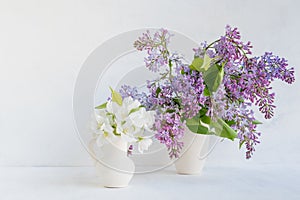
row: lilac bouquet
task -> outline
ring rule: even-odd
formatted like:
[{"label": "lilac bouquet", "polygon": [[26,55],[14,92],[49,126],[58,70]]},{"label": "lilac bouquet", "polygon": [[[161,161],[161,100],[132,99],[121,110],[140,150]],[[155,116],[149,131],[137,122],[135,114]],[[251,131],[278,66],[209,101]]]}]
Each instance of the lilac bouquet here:
[{"label": "lilac bouquet", "polygon": [[253,105],[257,106],[266,119],[270,119],[274,114],[274,100],[275,94],[272,90],[271,84],[276,78],[290,84],[294,82],[294,68],[288,68],[287,60],[267,52],[261,56],[252,56],[252,46],[250,42],[244,43],[237,28],[226,26],[225,35],[209,44],[205,42],[198,47],[194,49],[194,60],[190,63],[186,63],[181,55],[168,49],[168,45],[172,36],[167,30],[161,29],[152,35],[148,30],[134,42],[134,47],[140,51],[146,51],[145,64],[149,70],[159,75],[159,79],[147,81],[148,93],[139,92],[137,88],[125,85],[121,88],[120,92],[123,97],[131,97],[138,100],[148,110],[156,110],[154,127],[156,139],[167,146],[171,159],[178,156],[184,144],[181,140],[184,135],[184,126],[188,127],[193,132],[199,134],[215,135],[233,140],[238,138],[240,146],[246,145],[246,159],[250,159],[255,150],[254,146],[259,143],[259,137],[261,133],[257,131],[257,125],[261,123],[254,116]]}]

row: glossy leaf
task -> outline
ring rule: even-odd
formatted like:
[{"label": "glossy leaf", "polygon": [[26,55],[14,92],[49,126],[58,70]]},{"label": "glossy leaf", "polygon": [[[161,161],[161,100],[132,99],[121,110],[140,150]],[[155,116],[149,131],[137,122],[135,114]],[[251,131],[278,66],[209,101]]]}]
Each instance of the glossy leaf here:
[{"label": "glossy leaf", "polygon": [[156,99],[158,97],[160,92],[161,92],[161,88],[159,86],[156,90]]},{"label": "glossy leaf", "polygon": [[140,110],[141,106],[139,106],[139,107],[131,109],[129,113],[129,115],[135,112]]},{"label": "glossy leaf", "polygon": [[104,103],[94,108],[97,109],[102,109],[106,108],[107,102]]},{"label": "glossy leaf", "polygon": [[203,63],[200,70],[202,70],[207,71],[210,67],[213,60],[214,59],[210,58],[208,54],[205,54],[204,57]]},{"label": "glossy leaf", "polygon": [[215,64],[216,65],[211,66],[208,70],[203,73],[203,78],[206,85],[210,93],[217,91],[218,88],[222,82],[224,75],[224,71],[223,67]]},{"label": "glossy leaf", "polygon": [[[231,128],[226,122],[219,118],[217,121],[212,121],[210,117],[206,116],[207,115],[201,116],[199,112],[195,117],[186,120],[186,125],[192,132],[200,134],[204,134],[209,135],[213,134],[215,135],[233,140],[237,137],[237,135],[236,131]],[[213,131],[214,129],[214,132],[209,131],[208,125]]]},{"label": "glossy leaf", "polygon": [[240,150],[242,146],[245,142],[245,141],[244,139],[243,141],[239,143],[239,148]]},{"label": "glossy leaf", "polygon": [[193,118],[189,119],[186,120],[186,125],[189,129],[191,131],[195,133],[202,134],[209,134],[209,130],[208,127],[203,126],[201,122],[201,118],[199,113],[198,115],[194,116]]},{"label": "glossy leaf", "polygon": [[117,103],[117,104],[121,106],[122,104],[122,97],[119,93],[115,91],[110,87],[112,99],[112,101]]},{"label": "glossy leaf", "polygon": [[204,60],[202,58],[198,57],[196,57],[195,59],[194,57],[194,61],[193,59],[191,66],[190,64],[190,69],[200,71],[201,68],[203,64]]},{"label": "glossy leaf", "polygon": [[255,121],[252,121],[252,123],[257,125],[258,124],[263,124],[263,123],[257,120],[253,120]]},{"label": "glossy leaf", "polygon": [[201,108],[200,112],[199,110],[200,117],[203,117],[205,114],[206,116],[206,114],[208,110],[205,108]]},{"label": "glossy leaf", "polygon": [[231,128],[226,122],[219,118],[218,120],[217,118],[217,122],[212,122],[211,124],[213,128],[214,126],[216,135],[222,137],[227,138],[231,140],[234,140],[237,136],[237,135],[236,131]]},{"label": "glossy leaf", "polygon": [[207,86],[205,87],[203,92],[204,96],[210,96],[210,93],[208,87]]}]

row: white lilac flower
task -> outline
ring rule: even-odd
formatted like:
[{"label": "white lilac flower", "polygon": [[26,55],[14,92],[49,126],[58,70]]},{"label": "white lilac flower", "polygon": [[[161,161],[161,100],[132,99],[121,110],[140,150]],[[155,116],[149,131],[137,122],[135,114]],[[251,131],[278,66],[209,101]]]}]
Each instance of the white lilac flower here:
[{"label": "white lilac flower", "polygon": [[132,122],[134,125],[135,126],[139,128],[144,128],[148,130],[149,130],[153,127],[150,126],[153,126],[155,119],[155,111],[146,111],[146,109],[142,107],[137,111],[133,112],[130,116],[130,118]]},{"label": "white lilac flower", "polygon": [[146,150],[148,150],[149,146],[151,146],[152,142],[152,139],[148,138],[141,138],[139,142],[138,143],[138,150],[141,154],[142,153]]},{"label": "white lilac flower", "polygon": [[155,118],[154,119],[155,111],[148,111],[143,107],[139,101],[129,97],[122,99],[120,95],[114,91],[112,91],[112,99],[105,104],[99,106],[95,112],[96,121],[93,125],[92,130],[96,137],[96,143],[98,146],[102,146],[109,141],[112,142],[119,138],[129,143],[130,144],[134,143],[138,143],[138,149],[141,153],[149,148],[152,143],[152,140],[144,135],[146,131],[150,131],[153,126]]}]

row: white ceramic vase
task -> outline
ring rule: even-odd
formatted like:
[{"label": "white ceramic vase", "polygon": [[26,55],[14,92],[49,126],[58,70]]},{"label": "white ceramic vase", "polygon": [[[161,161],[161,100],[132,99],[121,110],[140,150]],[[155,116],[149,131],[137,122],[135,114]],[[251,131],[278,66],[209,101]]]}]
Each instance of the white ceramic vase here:
[{"label": "white ceramic vase", "polygon": [[196,134],[192,132],[186,127],[185,130],[185,134],[183,138],[184,145],[185,145],[182,151],[181,152],[179,159],[175,162],[175,167],[178,174],[187,174],[185,175],[201,174],[206,160],[206,156],[201,156],[207,152],[207,148],[208,138],[210,136],[200,134]]},{"label": "white ceramic vase", "polygon": [[[95,168],[96,166],[96,174],[100,177],[102,185],[105,187],[114,188],[127,187],[132,178],[135,170],[135,166],[133,162],[127,155],[127,143],[120,138],[112,143],[105,144],[101,149],[103,156],[99,157],[96,161]],[[93,154],[95,150],[91,150]],[[94,147],[96,145],[91,145]]]}]

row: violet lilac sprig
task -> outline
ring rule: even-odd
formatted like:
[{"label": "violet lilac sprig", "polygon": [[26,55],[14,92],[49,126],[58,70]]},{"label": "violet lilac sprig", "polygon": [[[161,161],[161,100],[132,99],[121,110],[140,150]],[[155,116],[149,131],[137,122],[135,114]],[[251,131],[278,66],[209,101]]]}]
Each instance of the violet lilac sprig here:
[{"label": "violet lilac sprig", "polygon": [[[130,94],[124,90],[124,94],[138,99],[142,96],[148,109],[156,110],[155,137],[168,148],[170,157],[177,157],[183,146],[182,139],[184,132],[184,126],[199,134],[213,134],[232,139],[236,137],[240,140],[240,146],[245,145],[247,159],[251,158],[255,150],[254,146],[259,143],[259,137],[261,133],[256,130],[259,123],[254,116],[252,106],[256,105],[267,120],[274,116],[274,102],[275,94],[272,90],[271,81],[278,79],[291,84],[295,80],[293,68],[288,68],[287,60],[274,55],[269,52],[257,57],[252,57],[252,46],[250,42],[243,43],[239,30],[226,25],[225,34],[211,44],[202,43],[199,48],[194,49],[194,55],[195,59],[191,65],[184,63],[182,56],[175,52],[171,52],[168,47],[172,35],[167,30],[162,29],[151,35],[150,30],[143,34],[134,44],[137,50],[148,52],[145,61],[146,67],[151,71],[159,73],[159,79],[148,81],[147,86],[150,92],[145,96],[140,94],[135,90]],[[214,133],[201,126],[203,122],[219,131]],[[200,129],[189,124],[190,119],[194,123],[199,122]]]},{"label": "violet lilac sprig", "polygon": [[134,46],[137,50],[142,51],[147,51],[147,57],[145,57],[145,63],[147,68],[151,71],[155,72],[159,72],[163,67],[168,65],[168,61],[169,53],[167,46],[170,41],[170,37],[173,36],[165,29],[160,29],[162,30],[158,31],[152,36],[149,30],[142,34],[142,35],[138,40],[134,42]]},{"label": "violet lilac sprig", "polygon": [[155,137],[157,139],[162,143],[166,145],[167,149],[168,149],[170,158],[178,158],[180,152],[183,147],[184,143],[180,141],[184,135],[184,131],[183,126],[185,125],[181,122],[181,118],[179,114],[175,112],[171,113],[166,112],[164,113],[158,114],[156,118],[155,125],[156,132]]},{"label": "violet lilac sprig", "polygon": [[294,68],[288,68],[287,60],[274,55],[270,52],[266,52],[264,55],[257,57],[250,57],[252,53],[252,47],[250,42],[244,43],[240,40],[241,38],[239,31],[235,28],[231,28],[230,26],[226,26],[226,31],[224,36],[210,45],[206,45],[196,51],[195,54],[203,54],[208,50],[210,56],[220,60],[217,61],[223,64],[225,73],[224,76],[223,81],[228,99],[224,98],[224,102],[230,100],[228,107],[232,107],[232,105],[236,105],[236,112],[242,112],[240,113],[230,113],[229,116],[234,116],[234,120],[236,124],[231,126],[238,132],[238,137],[240,140],[240,144],[246,144],[246,158],[250,158],[255,150],[254,146],[259,142],[257,137],[261,135],[256,130],[256,121],[254,117],[249,117],[249,114],[241,111],[248,111],[248,113],[253,113],[252,108],[251,110],[252,103],[259,107],[259,111],[263,113],[265,118],[269,119],[273,117],[275,107],[274,102],[275,94],[272,90],[271,83],[274,79],[279,79],[290,84],[294,82]]},{"label": "violet lilac sprig", "polygon": [[[197,72],[191,72],[188,67],[188,65],[183,62],[183,58],[178,53],[169,51],[168,46],[171,35],[166,29],[162,29],[153,34],[153,38],[148,30],[133,44],[138,50],[147,52],[147,56],[145,60],[146,67],[151,71],[156,72],[160,72],[160,76],[158,80],[148,81],[147,85],[149,90],[148,101],[157,112],[156,119],[156,133],[155,137],[162,143],[165,144],[169,151],[170,157],[178,157],[183,145],[181,141],[184,131],[184,124],[182,120],[184,118],[190,118],[196,115],[202,107],[200,106],[206,99],[203,94],[204,86],[205,88],[201,75]],[[185,76],[181,73],[185,71]]]},{"label": "violet lilac sprig", "polygon": [[150,110],[152,106],[152,105],[149,100],[148,95],[144,92],[140,92],[137,87],[133,87],[128,85],[122,85],[119,91],[119,92],[123,98],[130,97],[134,100],[138,100],[146,109],[146,110]]}]

